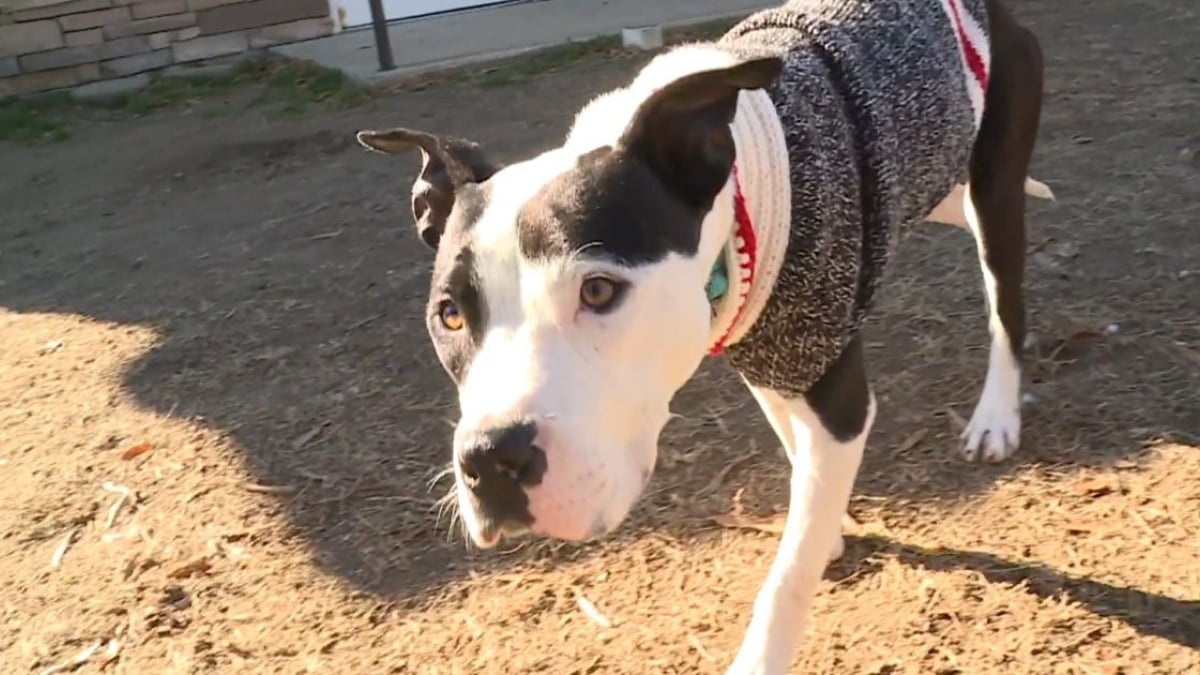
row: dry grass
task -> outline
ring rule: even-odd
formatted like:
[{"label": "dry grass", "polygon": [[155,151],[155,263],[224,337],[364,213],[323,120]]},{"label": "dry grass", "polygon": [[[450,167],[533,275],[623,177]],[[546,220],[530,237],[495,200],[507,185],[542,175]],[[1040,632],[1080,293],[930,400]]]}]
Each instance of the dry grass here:
[{"label": "dry grass", "polygon": [[[544,76],[485,89],[454,82],[378,100],[372,110],[280,122],[244,114],[238,124],[185,110],[79,128],[69,143],[33,149],[5,146],[0,162],[0,474],[7,508],[0,512],[0,671],[156,673],[717,673],[734,653],[753,595],[775,551],[771,523],[785,508],[785,468],[769,431],[727,367],[712,362],[679,397],[652,487],[629,523],[609,541],[583,546],[527,541],[487,554],[467,550],[444,509],[446,445],[454,413],[452,393],[429,351],[420,319],[428,257],[408,231],[407,194],[413,167],[350,150],[352,130],[395,122],[473,136],[507,160],[560,137],[573,109],[596,92],[625,80],[638,60],[585,61]],[[1014,462],[996,468],[964,465],[953,452],[981,383],[987,346],[977,268],[970,238],[953,229],[921,228],[906,242],[867,338],[881,409],[851,508],[855,521],[844,559],[830,568],[797,671],[823,673],[1200,673],[1200,286],[1193,206],[1200,200],[1200,101],[1194,83],[1196,12],[1183,3],[1029,2],[1018,8],[1042,37],[1049,60],[1048,99],[1035,175],[1052,184],[1061,201],[1031,214],[1029,300],[1034,333],[1024,447]]]}]

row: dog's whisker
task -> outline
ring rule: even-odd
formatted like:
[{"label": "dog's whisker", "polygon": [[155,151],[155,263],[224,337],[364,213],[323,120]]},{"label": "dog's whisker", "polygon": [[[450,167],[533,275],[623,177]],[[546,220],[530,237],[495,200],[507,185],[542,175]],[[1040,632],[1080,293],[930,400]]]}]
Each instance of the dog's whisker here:
[{"label": "dog's whisker", "polygon": [[464,542],[467,549],[471,550],[475,548],[473,539],[469,535],[469,530],[464,520],[460,517],[458,520],[458,531]]},{"label": "dog's whisker", "polygon": [[600,247],[603,245],[601,241],[593,241],[584,244],[576,248],[572,253],[567,256],[567,261],[572,262],[578,261],[586,251],[593,248]]},{"label": "dog's whisker", "polygon": [[[451,485],[449,489],[440,497],[435,500],[435,527],[440,527],[444,518],[448,518],[446,534],[446,542],[452,542],[456,529],[465,532],[465,525],[462,520],[457,497],[457,491],[455,486]],[[440,472],[434,482],[452,472],[450,468]]]},{"label": "dog's whisker", "polygon": [[439,483],[447,477],[453,475],[454,471],[453,463],[447,465],[442,469],[436,472],[427,482],[427,488],[431,490]]},{"label": "dog's whisker", "polygon": [[442,518],[448,514],[451,514],[451,520],[453,520],[453,516],[457,509],[456,491],[452,487],[447,493],[437,499],[434,504],[436,508],[436,523],[440,525]]}]

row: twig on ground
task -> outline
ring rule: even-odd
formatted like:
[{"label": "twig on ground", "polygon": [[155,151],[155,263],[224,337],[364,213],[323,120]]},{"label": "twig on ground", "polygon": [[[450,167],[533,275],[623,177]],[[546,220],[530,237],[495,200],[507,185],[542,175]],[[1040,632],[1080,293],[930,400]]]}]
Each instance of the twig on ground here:
[{"label": "twig on ground", "polygon": [[967,422],[952,408],[946,406],[945,410],[949,419],[955,427],[956,432],[960,433],[967,428]]},{"label": "twig on ground", "polygon": [[701,491],[702,494],[710,494],[719,489],[730,472],[743,463],[751,459],[759,453],[755,443],[752,439],[750,444],[751,450],[743,455],[732,460],[723,467]]},{"label": "twig on ground", "polygon": [[775,534],[783,534],[786,518],[786,512],[766,517],[731,514],[717,514],[712,520],[723,527],[739,529],[748,529]]},{"label": "twig on ground", "polygon": [[356,330],[362,328],[379,319],[384,317],[384,314],[378,314],[366,318],[350,326],[348,330]]},{"label": "twig on ground", "polygon": [[99,667],[103,671],[116,661],[119,656],[121,647],[121,643],[117,638],[113,638],[108,641],[107,646]]},{"label": "twig on ground", "polygon": [[68,549],[78,535],[79,529],[74,527],[67,533],[53,552],[51,560],[51,567],[56,568],[60,567]]},{"label": "twig on ground", "polygon": [[706,649],[694,634],[689,633],[687,639],[690,646],[705,660],[709,662],[716,662],[716,658]]},{"label": "twig on ground", "polygon": [[107,517],[104,525],[105,529],[110,529],[115,523],[118,516],[126,501],[131,500],[136,501],[136,496],[131,489],[125,486],[106,481],[100,487],[106,491],[117,494],[118,496],[109,509]]},{"label": "twig on ground", "polygon": [[909,451],[921,443],[928,434],[928,429],[922,427],[914,431],[899,444],[893,451],[892,455],[900,455]]},{"label": "twig on ground", "polygon": [[141,442],[127,449],[121,456],[121,460],[131,460],[144,454],[152,449],[152,444],[148,442]]},{"label": "twig on ground", "polygon": [[1195,366],[1200,367],[1200,354],[1181,343],[1176,341],[1172,342],[1172,344],[1181,355]]},{"label": "twig on ground", "polygon": [[288,485],[267,485],[252,483],[245,483],[242,487],[250,492],[268,494],[293,494],[298,491],[296,487]]},{"label": "twig on ground", "polygon": [[259,227],[266,228],[281,224],[294,219],[313,215],[327,208],[330,204],[326,202],[317,205],[306,210],[301,211],[270,219],[260,223]]},{"label": "twig on ground", "polygon": [[611,621],[585,596],[576,589],[575,594],[576,602],[581,611],[596,624],[603,628],[608,628],[612,627]]},{"label": "twig on ground", "polygon": [[66,661],[46,668],[41,671],[41,675],[53,675],[57,673],[68,672],[76,670],[85,663],[104,645],[104,641],[96,641],[95,643],[83,649],[74,656]]},{"label": "twig on ground", "polygon": [[175,579],[183,579],[207,573],[212,568],[212,564],[209,560],[207,556],[194,560],[174,569],[167,573],[168,578]]},{"label": "twig on ground", "polygon": [[327,420],[317,425],[307,432],[296,438],[293,442],[293,449],[297,451],[301,450],[316,438],[327,427],[332,423]]},{"label": "twig on ground", "polygon": [[1144,517],[1136,506],[1132,506],[1128,511],[1135,522],[1144,529],[1151,539],[1152,544],[1164,539]]}]

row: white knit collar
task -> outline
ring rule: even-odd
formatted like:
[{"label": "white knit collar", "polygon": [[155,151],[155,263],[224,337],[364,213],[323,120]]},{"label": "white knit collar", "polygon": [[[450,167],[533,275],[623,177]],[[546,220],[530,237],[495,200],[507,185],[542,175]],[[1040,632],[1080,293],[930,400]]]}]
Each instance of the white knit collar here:
[{"label": "white knit collar", "polygon": [[721,253],[729,288],[714,304],[709,353],[715,355],[741,339],[755,323],[771,294],[786,252],[791,215],[791,192],[789,159],[782,125],[771,99],[764,90],[741,92],[734,121],[731,126],[737,150],[737,159],[730,180],[733,184],[734,222],[730,224],[730,236]]}]

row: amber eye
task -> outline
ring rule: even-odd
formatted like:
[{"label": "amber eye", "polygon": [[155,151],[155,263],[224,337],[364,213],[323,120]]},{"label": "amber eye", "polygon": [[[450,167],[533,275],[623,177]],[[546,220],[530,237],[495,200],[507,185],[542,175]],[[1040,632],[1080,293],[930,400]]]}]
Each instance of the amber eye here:
[{"label": "amber eye", "polygon": [[580,290],[580,300],[583,306],[594,312],[603,312],[611,309],[619,298],[621,287],[616,281],[605,277],[592,277],[584,280]]},{"label": "amber eye", "polygon": [[442,302],[439,312],[440,321],[447,330],[454,331],[460,330],[464,327],[465,321],[457,305],[451,301]]}]

